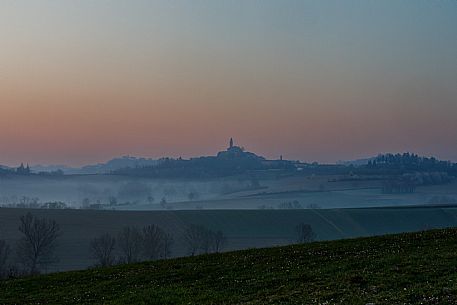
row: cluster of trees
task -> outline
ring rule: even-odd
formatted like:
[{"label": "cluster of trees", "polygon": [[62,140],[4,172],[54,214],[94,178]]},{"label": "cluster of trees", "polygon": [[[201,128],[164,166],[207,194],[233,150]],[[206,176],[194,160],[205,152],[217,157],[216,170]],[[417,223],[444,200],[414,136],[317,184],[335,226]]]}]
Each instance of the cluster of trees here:
[{"label": "cluster of trees", "polygon": [[297,237],[297,243],[307,243],[312,242],[316,239],[317,235],[316,234],[313,230],[311,226],[311,225],[304,223],[299,223],[295,228],[296,233]]},{"label": "cluster of trees", "polygon": [[[295,200],[293,201],[283,202],[277,205],[276,208],[279,209],[305,209],[303,208],[310,209],[319,209],[322,207],[321,206],[315,203],[311,203],[304,206],[299,202],[299,201]],[[271,205],[269,206],[263,204],[257,207],[259,209],[275,209],[275,207]]]},{"label": "cluster of trees", "polygon": [[[58,239],[61,235],[60,227],[54,220],[36,217],[29,213],[20,217],[19,231],[23,234],[13,250],[5,240],[0,240],[0,277],[16,277],[22,275],[34,275],[46,270],[47,266],[58,261],[54,253],[56,248]],[[109,266],[119,263],[133,263],[145,260],[165,259],[171,257],[171,250],[174,240],[173,236],[156,225],[148,225],[140,229],[133,227],[124,227],[115,237],[107,233],[91,240],[90,245],[90,251],[98,266]],[[225,246],[228,239],[222,231],[213,231],[202,225],[190,225],[185,231],[183,240],[190,256],[194,255],[220,252]],[[316,235],[311,226],[305,223],[300,223],[295,227],[297,243],[307,243],[316,240]],[[12,264],[8,265],[9,259],[14,252],[19,266]]]},{"label": "cluster of trees", "polygon": [[11,208],[17,208],[40,209],[64,209],[69,208],[65,202],[59,201],[44,202],[42,203],[38,197],[31,197],[23,196],[19,198],[13,196],[11,197],[4,197],[0,198],[0,202],[4,202],[0,206]]},{"label": "cluster of trees", "polygon": [[452,180],[448,173],[444,172],[417,172],[413,173],[403,174],[403,177],[411,181],[417,185],[436,185],[449,183]]},{"label": "cluster of trees", "polygon": [[382,188],[382,193],[414,193],[417,186],[424,185],[436,185],[448,183],[451,181],[451,177],[445,172],[416,172],[414,173],[406,173],[402,175],[392,177],[384,182]]},{"label": "cluster of trees", "polygon": [[61,201],[53,201],[51,202],[46,202],[42,204],[41,204],[40,208],[43,209],[65,209],[69,208],[66,203],[65,203]]},{"label": "cluster of trees", "polygon": [[[96,266],[108,266],[120,263],[132,263],[147,260],[165,259],[171,257],[172,247],[174,241],[174,237],[155,224],[146,226],[141,230],[135,227],[124,227],[115,237],[107,233],[93,239],[90,244],[90,248],[92,256],[96,261]],[[184,237],[184,241],[189,255],[194,255],[206,253],[220,252],[226,244],[227,239],[222,231],[213,231],[201,225],[191,225],[185,230]]]},{"label": "cluster of trees", "polygon": [[2,196],[0,199],[1,203],[2,201],[2,206],[6,207],[23,208],[40,208],[40,201],[38,197],[33,197],[23,196],[19,198],[16,196]]},{"label": "cluster of trees", "polygon": [[292,200],[294,201],[283,202],[279,204],[278,205],[278,209],[301,209],[304,207],[296,200]]},{"label": "cluster of trees", "polygon": [[187,245],[188,254],[192,256],[199,254],[217,253],[221,251],[226,244],[227,239],[224,233],[220,230],[216,231],[211,230],[201,225],[190,225],[185,232],[185,241]]},{"label": "cluster of trees", "polygon": [[[144,260],[167,259],[171,254],[171,250],[174,240],[172,235],[166,232],[157,225],[149,225],[140,230],[135,227],[125,227],[118,233],[117,238],[107,233],[93,239],[90,244],[90,248],[92,256],[97,261],[96,266],[109,266],[118,263],[132,263]],[[116,257],[115,251],[117,247],[120,256]]]},{"label": "cluster of trees", "polygon": [[387,180],[383,182],[382,188],[382,192],[385,194],[399,194],[410,193],[414,193],[416,189],[416,185],[412,180],[399,177],[401,178]]},{"label": "cluster of trees", "polygon": [[457,163],[439,160],[433,157],[423,157],[408,152],[400,154],[381,154],[364,164],[354,165],[356,164],[322,164],[314,163],[310,164],[298,163],[298,173],[302,175],[333,175],[352,176],[344,180],[366,180],[366,177],[355,179],[353,175],[401,175],[405,173],[418,172],[444,172],[451,176],[457,176]]},{"label": "cluster of trees", "polygon": [[[61,234],[60,226],[53,220],[35,217],[30,212],[20,218],[19,230],[23,235],[16,245],[15,252],[5,240],[0,240],[0,278],[39,274],[50,265],[58,261],[55,252],[57,241]],[[156,225],[152,224],[139,229],[135,227],[124,227],[115,237],[107,233],[91,240],[90,249],[92,256],[96,261],[96,265],[104,267],[122,263],[133,263],[145,260],[167,259],[171,256],[174,237]],[[213,231],[201,225],[191,225],[184,231],[184,242],[190,256],[205,253],[220,252],[226,244],[227,239],[222,231]],[[9,259],[14,252],[16,259],[14,264],[9,264]]]},{"label": "cluster of trees", "polygon": [[378,156],[373,160],[369,161],[367,166],[370,168],[377,168],[398,169],[411,171],[442,172],[455,172],[457,169],[457,164],[454,164],[449,161],[442,161],[437,159],[433,157],[421,157],[416,154],[412,154],[407,152],[402,154],[382,154]]}]

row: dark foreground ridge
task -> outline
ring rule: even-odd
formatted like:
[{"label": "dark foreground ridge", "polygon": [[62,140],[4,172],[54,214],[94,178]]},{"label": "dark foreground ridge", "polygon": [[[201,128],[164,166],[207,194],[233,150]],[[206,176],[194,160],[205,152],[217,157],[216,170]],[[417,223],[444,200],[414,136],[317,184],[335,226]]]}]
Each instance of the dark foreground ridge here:
[{"label": "dark foreground ridge", "polygon": [[84,271],[60,273],[30,278],[0,282],[0,303],[7,304],[242,304],[457,304],[457,228],[423,232],[335,241],[265,249],[259,249],[168,260]]}]

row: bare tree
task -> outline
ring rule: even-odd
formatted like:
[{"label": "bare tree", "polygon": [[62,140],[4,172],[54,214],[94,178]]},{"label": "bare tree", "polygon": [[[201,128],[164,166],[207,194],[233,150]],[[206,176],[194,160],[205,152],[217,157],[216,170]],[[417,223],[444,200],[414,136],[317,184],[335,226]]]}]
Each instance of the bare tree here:
[{"label": "bare tree", "polygon": [[316,237],[316,235],[312,228],[309,224],[301,223],[296,226],[297,240],[298,243],[308,243],[314,241]]},{"label": "bare tree", "polygon": [[21,223],[20,222],[19,230],[23,235],[18,245],[18,256],[21,262],[30,274],[34,274],[39,273],[41,268],[46,266],[58,260],[53,254],[56,245],[56,241],[60,234],[60,228],[56,221],[43,218],[38,218],[29,213],[19,218]]},{"label": "bare tree", "polygon": [[207,229],[204,227],[200,225],[196,225],[192,224],[186,229],[184,237],[187,245],[188,251],[191,256],[197,255],[201,249],[206,247],[205,246],[205,242],[207,233]]},{"label": "bare tree", "polygon": [[10,251],[9,245],[4,240],[0,240],[0,278],[3,278],[6,274],[6,266]]},{"label": "bare tree", "polygon": [[220,230],[214,233],[213,234],[213,248],[216,253],[220,252],[225,245],[226,245],[227,239],[225,235],[222,231],[221,232]]},{"label": "bare tree", "polygon": [[115,261],[114,251],[115,247],[115,238],[107,233],[97,238],[92,239],[90,244],[90,248],[93,258],[97,260],[97,266],[105,267],[113,265]]},{"label": "bare tree", "polygon": [[219,252],[226,243],[226,238],[222,231],[215,232],[201,225],[190,225],[185,233],[185,240],[187,244],[189,254],[193,256],[199,253]]},{"label": "bare tree", "polygon": [[162,244],[162,234],[164,234],[161,228],[156,225],[148,225],[143,228],[143,239],[144,245],[143,243],[144,255],[149,259],[156,259],[160,256]]},{"label": "bare tree", "polygon": [[167,233],[166,232],[163,236],[162,245],[163,243],[162,250],[162,258],[166,259],[167,258],[171,256],[171,249],[174,242],[173,236],[171,234]]},{"label": "bare tree", "polygon": [[136,227],[124,227],[118,235],[117,244],[122,253],[122,260],[126,263],[131,263],[139,261],[142,250],[142,246],[143,240],[141,233]]},{"label": "bare tree", "polygon": [[166,233],[163,229],[156,225],[148,225],[143,228],[143,243],[144,255],[149,259],[167,258],[171,253],[171,248],[173,241],[172,235]]},{"label": "bare tree", "polygon": [[206,254],[211,253],[214,247],[214,236],[213,232],[206,228],[202,228],[205,229],[201,231],[201,244],[200,248],[201,252]]}]

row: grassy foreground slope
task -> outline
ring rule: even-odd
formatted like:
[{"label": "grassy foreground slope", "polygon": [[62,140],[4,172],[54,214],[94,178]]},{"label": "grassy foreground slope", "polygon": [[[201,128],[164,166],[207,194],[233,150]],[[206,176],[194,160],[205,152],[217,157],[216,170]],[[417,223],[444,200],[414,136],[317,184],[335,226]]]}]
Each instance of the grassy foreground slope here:
[{"label": "grassy foreground slope", "polygon": [[275,248],[250,250],[130,265],[123,265],[105,269],[60,273],[30,278],[0,282],[0,303],[80,304],[84,303],[113,304],[368,304],[457,304],[457,229],[445,229],[425,232],[325,242]]}]

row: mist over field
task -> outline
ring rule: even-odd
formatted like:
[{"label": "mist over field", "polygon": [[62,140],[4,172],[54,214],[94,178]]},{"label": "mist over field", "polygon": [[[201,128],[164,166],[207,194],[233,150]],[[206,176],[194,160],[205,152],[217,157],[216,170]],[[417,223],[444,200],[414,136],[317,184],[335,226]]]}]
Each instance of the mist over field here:
[{"label": "mist over field", "polygon": [[20,207],[45,208],[45,204],[58,202],[64,204],[63,208],[82,209],[138,210],[241,209],[285,209],[288,203],[297,202],[295,208],[339,208],[412,205],[446,203],[457,203],[457,182],[452,182],[442,185],[419,187],[414,193],[400,194],[386,194],[382,192],[382,181],[377,180],[357,181],[332,181],[333,176],[313,176],[258,179],[247,176],[197,180],[186,179],[178,180],[130,177],[111,175],[76,175],[59,177],[23,176],[0,178],[0,207]]},{"label": "mist over field", "polygon": [[205,200],[217,197],[229,192],[246,188],[246,184],[235,180],[221,181],[170,181],[159,179],[147,179],[99,175],[101,176],[79,176],[59,178],[24,177],[0,180],[0,187],[1,191],[0,204],[7,205],[15,205],[32,201],[45,202],[59,201],[65,203],[68,208],[79,208],[97,204],[114,208],[119,205],[127,205],[133,209],[137,206],[148,205],[152,208],[161,208],[160,203],[201,200]]}]

